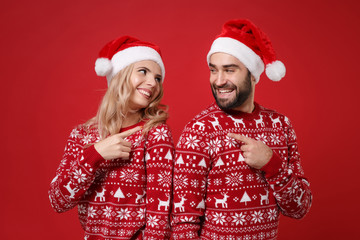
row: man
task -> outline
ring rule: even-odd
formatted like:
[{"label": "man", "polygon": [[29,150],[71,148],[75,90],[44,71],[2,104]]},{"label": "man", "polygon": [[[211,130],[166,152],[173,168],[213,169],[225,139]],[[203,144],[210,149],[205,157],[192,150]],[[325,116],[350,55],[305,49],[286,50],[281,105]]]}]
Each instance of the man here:
[{"label": "man", "polygon": [[207,57],[210,73],[210,84],[216,102],[202,112],[186,125],[177,146],[174,174],[174,187],[172,233],[173,239],[276,239],[280,213],[293,218],[302,218],[309,211],[312,197],[308,182],[305,177],[301,166],[295,133],[288,118],[272,110],[263,107],[254,101],[255,88],[266,65],[266,74],[270,80],[279,81],[285,74],[285,67],[281,62],[277,61],[270,41],[264,33],[248,20],[232,20],[224,24],[222,32],[213,43]]}]

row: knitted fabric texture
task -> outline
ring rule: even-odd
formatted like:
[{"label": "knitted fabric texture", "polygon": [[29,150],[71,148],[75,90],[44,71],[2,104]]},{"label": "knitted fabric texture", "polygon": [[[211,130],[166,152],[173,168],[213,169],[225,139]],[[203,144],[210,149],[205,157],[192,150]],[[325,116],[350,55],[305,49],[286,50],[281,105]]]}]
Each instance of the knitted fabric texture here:
[{"label": "knitted fabric texture", "polygon": [[[223,111],[214,103],[186,125],[176,148],[176,158],[174,164],[174,198],[172,226],[172,239],[199,239],[199,231],[201,239],[219,240],[224,239],[276,239],[278,230],[280,212],[284,215],[294,218],[302,218],[309,210],[312,197],[308,182],[304,175],[301,165],[295,133],[288,118],[272,110],[267,109],[255,103],[255,110],[251,114],[233,111],[229,112]],[[260,171],[250,167],[245,163],[240,147],[242,144],[226,135],[231,132],[262,141],[270,147],[274,153],[272,159]]]},{"label": "knitted fabric texture", "polygon": [[50,187],[49,194],[52,207],[58,212],[63,212],[77,206],[80,221],[85,233],[85,239],[164,239],[169,238],[170,232],[169,220],[170,198],[172,184],[171,180],[174,154],[174,148],[171,133],[167,125],[163,124],[150,130],[146,139],[139,131],[125,139],[133,144],[129,160],[121,160],[121,159],[106,161],[98,153],[93,146],[86,147],[100,140],[98,130],[81,125],[73,129],[68,140],[63,158]]}]

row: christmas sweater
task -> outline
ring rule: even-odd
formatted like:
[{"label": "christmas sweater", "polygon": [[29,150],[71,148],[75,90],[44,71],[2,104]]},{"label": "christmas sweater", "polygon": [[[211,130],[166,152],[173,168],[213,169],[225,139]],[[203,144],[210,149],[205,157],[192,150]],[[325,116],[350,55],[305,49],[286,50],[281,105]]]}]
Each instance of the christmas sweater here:
[{"label": "christmas sweater", "polygon": [[[171,133],[167,125],[161,124],[144,135],[139,131],[124,139],[132,143],[132,149],[129,160],[116,159],[112,160],[104,160],[95,149],[93,144],[99,140],[99,134],[97,129],[82,125],[73,129],[67,142],[62,160],[50,187],[49,195],[52,206],[56,212],[64,212],[78,205],[78,213],[81,224],[85,232],[85,239],[168,239],[170,235],[170,228],[169,217],[174,151],[174,147]],[[137,124],[120,131],[126,131],[141,124]]]},{"label": "christmas sweater", "polygon": [[[280,213],[293,218],[301,218],[309,211],[312,197],[308,182],[302,169],[295,133],[288,118],[272,110],[266,109],[255,102],[255,110],[251,113],[246,113],[234,111],[225,112],[214,103],[186,125],[176,147],[176,159],[174,165],[173,190],[172,239],[209,239],[213,240],[232,239],[276,239],[277,235]],[[228,133],[240,134],[263,142],[273,150],[273,157],[260,171],[250,167],[245,163],[241,150],[240,152],[241,143],[227,136]]]}]

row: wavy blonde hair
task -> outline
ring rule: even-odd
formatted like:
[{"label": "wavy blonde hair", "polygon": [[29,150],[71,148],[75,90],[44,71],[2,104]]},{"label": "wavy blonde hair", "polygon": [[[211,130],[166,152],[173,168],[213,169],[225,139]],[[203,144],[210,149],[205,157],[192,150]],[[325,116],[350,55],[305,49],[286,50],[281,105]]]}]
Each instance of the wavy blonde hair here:
[{"label": "wavy blonde hair", "polygon": [[[135,64],[131,64],[123,69],[112,78],[107,90],[101,102],[96,116],[88,121],[87,124],[98,128],[101,139],[103,139],[110,135],[118,133],[122,126],[123,121],[128,109],[130,97],[135,91],[130,78]],[[146,134],[149,130],[155,126],[165,122],[168,117],[167,106],[159,103],[163,96],[163,87],[161,82],[160,85],[160,90],[158,96],[145,108],[140,110],[141,112],[141,120],[147,120],[143,128],[143,134]]]}]

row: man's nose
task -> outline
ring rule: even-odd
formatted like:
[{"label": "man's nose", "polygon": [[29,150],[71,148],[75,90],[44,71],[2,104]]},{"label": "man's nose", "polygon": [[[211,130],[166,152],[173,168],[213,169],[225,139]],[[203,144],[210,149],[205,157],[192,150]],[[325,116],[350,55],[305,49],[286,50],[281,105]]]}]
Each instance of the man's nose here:
[{"label": "man's nose", "polygon": [[222,86],[227,83],[226,82],[225,74],[221,72],[219,72],[216,78],[215,84],[218,86]]}]

